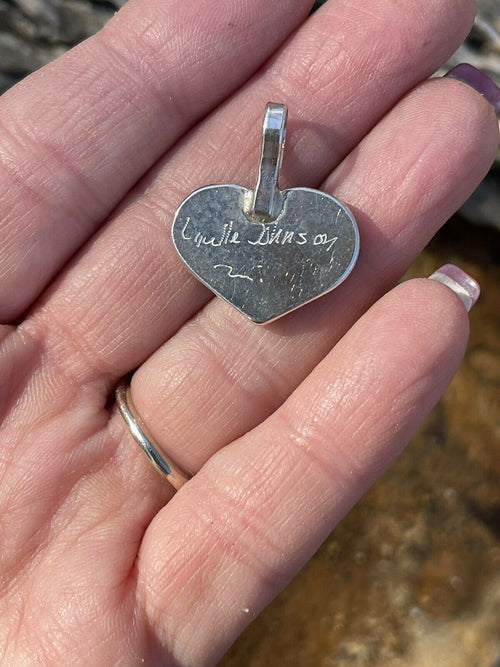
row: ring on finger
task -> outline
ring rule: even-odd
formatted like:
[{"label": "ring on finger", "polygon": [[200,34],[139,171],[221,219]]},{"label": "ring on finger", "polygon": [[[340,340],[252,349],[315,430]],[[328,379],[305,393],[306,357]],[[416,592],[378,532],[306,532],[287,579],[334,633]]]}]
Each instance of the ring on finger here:
[{"label": "ring on finger", "polygon": [[183,470],[172,461],[161,453],[157,444],[154,440],[146,426],[138,414],[131,397],[130,385],[125,382],[121,382],[117,388],[115,394],[117,406],[132,436],[158,471],[165,476],[169,483],[177,490],[182,486],[191,478],[190,474]]}]

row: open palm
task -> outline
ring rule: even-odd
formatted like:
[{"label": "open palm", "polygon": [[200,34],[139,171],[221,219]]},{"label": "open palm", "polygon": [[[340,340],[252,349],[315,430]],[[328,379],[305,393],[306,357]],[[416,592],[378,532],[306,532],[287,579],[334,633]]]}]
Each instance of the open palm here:
[{"label": "open palm", "polygon": [[[475,11],[470,0],[332,0],[309,19],[311,0],[228,0],[131,0],[100,33],[12,89],[0,100],[0,440],[1,653],[5,664],[56,665],[213,664],[251,620],[309,558],[336,523],[398,453],[451,379],[467,342],[467,315],[459,299],[443,285],[427,280],[408,281],[386,294],[432,235],[478,184],[495,155],[498,127],[491,106],[471,88],[454,80],[425,80],[464,39]],[[191,190],[211,182],[253,184],[258,157],[261,115],[267,101],[285,102],[291,112],[282,186],[319,186],[346,202],[358,217],[362,253],[352,276],[333,293],[268,326],[258,327],[205,290],[183,267],[169,238],[175,208]],[[135,406],[166,453],[196,476],[177,493],[146,461],[111,400],[119,378],[133,371],[132,392]]]}]

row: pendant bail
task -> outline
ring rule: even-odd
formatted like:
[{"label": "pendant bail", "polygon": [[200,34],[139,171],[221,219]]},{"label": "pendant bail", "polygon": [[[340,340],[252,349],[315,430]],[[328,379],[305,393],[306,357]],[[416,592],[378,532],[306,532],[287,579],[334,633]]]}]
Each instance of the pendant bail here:
[{"label": "pendant bail", "polygon": [[287,111],[286,105],[274,103],[267,103],[263,124],[261,150],[257,183],[254,193],[251,214],[269,221],[275,219],[281,210],[281,200],[278,196],[278,180],[282,162],[286,135]]}]

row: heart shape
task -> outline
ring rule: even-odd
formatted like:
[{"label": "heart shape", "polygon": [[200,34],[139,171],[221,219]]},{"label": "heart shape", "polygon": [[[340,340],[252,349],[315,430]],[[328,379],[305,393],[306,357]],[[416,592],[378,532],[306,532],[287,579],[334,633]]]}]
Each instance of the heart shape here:
[{"label": "heart shape", "polygon": [[255,222],[245,214],[253,192],[238,185],[212,185],[196,190],[181,205],[176,213],[172,229],[173,242],[181,258],[200,281],[256,323],[267,323],[301,306],[331,290],[342,282],[353,268],[359,251],[359,234],[354,217],[344,204],[325,193],[307,188],[294,188],[279,192],[281,211],[273,222]]}]

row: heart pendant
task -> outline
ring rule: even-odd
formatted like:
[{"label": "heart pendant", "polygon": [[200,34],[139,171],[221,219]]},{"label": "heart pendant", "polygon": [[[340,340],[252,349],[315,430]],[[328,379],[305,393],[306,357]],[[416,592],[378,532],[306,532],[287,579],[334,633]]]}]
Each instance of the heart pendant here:
[{"label": "heart pendant", "polygon": [[286,126],[286,106],[269,103],[264,118],[259,176],[255,192],[238,185],[214,185],[201,188],[187,197],[176,212],[172,229],[173,242],[181,258],[196,277],[214,292],[256,323],[268,323],[328,292],[341,283],[354,267],[359,251],[359,235],[355,219],[347,207],[337,199],[322,192],[307,188],[295,188],[279,191],[277,184],[284,146]]}]

